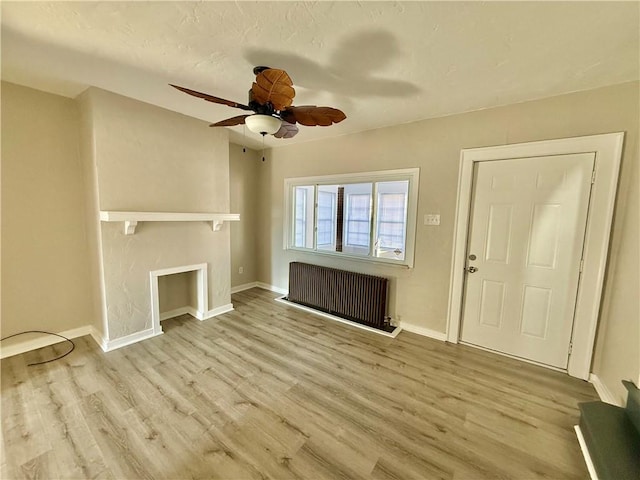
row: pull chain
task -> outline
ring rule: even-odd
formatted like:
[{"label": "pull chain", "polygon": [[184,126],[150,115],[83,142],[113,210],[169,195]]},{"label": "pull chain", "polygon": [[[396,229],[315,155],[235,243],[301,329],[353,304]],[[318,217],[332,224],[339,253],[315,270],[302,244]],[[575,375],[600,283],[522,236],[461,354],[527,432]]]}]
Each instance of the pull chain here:
[{"label": "pull chain", "polygon": [[264,142],[265,134],[262,134],[262,159],[263,163],[265,161],[264,152]]},{"label": "pull chain", "polygon": [[246,124],[243,123],[243,153],[246,153]]}]

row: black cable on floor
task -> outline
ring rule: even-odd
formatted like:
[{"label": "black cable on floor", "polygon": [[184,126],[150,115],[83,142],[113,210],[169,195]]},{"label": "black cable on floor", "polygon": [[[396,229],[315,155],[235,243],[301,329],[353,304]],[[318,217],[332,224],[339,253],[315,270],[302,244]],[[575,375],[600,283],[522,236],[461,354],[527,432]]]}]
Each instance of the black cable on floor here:
[{"label": "black cable on floor", "polygon": [[70,350],[63,354],[55,358],[39,362],[31,363],[27,364],[27,366],[31,366],[43,364],[55,361],[63,358],[71,353],[75,349],[75,345],[73,341],[68,338],[58,334],[50,332],[37,330],[29,330],[27,331],[21,332],[1,338],[0,337],[0,342],[10,338],[25,334],[34,333],[38,333],[57,336],[63,339],[71,344]]}]

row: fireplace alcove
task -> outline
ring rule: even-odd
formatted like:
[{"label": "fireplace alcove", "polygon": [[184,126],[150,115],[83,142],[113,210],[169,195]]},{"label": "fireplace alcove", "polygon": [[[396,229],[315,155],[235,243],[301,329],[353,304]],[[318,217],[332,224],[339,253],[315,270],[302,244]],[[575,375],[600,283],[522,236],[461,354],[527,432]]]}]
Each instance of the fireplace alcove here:
[{"label": "fireplace alcove", "polygon": [[[199,320],[205,320],[233,310],[233,306],[230,302],[228,262],[225,253],[228,248],[228,235],[220,233],[224,223],[241,220],[239,214],[228,213],[100,211],[99,247],[102,252],[100,259],[103,278],[101,285],[103,324],[100,332],[97,328],[92,334],[104,351],[109,351],[162,334],[161,320],[174,316],[187,313]],[[181,274],[192,271],[188,295],[189,299],[179,307],[174,301],[170,312],[162,312],[160,305],[160,290],[159,279],[167,275]],[[203,263],[192,263],[195,258]],[[203,222],[209,226],[203,228]]]},{"label": "fireplace alcove", "polygon": [[208,294],[207,263],[182,266],[151,271],[150,276],[151,308],[153,330],[153,334],[157,335],[162,333],[161,321],[165,319],[161,313],[160,308],[160,296],[159,279],[165,276],[189,272],[194,272],[196,276],[196,307],[188,306],[181,308],[179,312],[174,311],[173,314],[188,313],[199,320],[203,320],[210,317],[208,306]]}]

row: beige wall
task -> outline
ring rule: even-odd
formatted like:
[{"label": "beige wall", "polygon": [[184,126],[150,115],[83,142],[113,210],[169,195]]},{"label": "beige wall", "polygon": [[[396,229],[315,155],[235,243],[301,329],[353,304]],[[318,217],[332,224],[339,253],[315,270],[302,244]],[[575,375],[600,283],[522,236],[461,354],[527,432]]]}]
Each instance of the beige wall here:
[{"label": "beige wall", "polygon": [[[260,197],[258,193],[261,156],[257,151],[234,144],[229,144],[229,153],[230,207],[232,213],[239,213],[241,220],[230,224],[231,232],[231,287],[257,282],[258,278],[257,266],[258,232],[258,215],[257,210]],[[239,267],[243,267],[243,274],[239,273]]]},{"label": "beige wall", "polygon": [[193,291],[196,287],[197,283],[197,277],[195,272],[186,272],[176,274],[160,276],[158,279],[159,311],[161,314],[185,307],[197,308],[197,300],[192,302],[192,296],[198,295]]},{"label": "beige wall", "polygon": [[93,320],[92,296],[90,287],[89,256],[85,231],[82,171],[78,149],[79,127],[79,110],[73,100],[8,83],[2,82],[2,258],[2,336],[32,329],[59,332],[91,324]]},{"label": "beige wall", "polygon": [[228,133],[225,129],[213,129],[205,122],[138,101],[92,87],[88,92],[94,103],[94,130],[98,178],[99,205],[101,210],[176,212],[229,212]]},{"label": "beige wall", "polygon": [[[460,149],[622,131],[627,131],[626,146],[622,163],[622,183],[618,198],[611,251],[620,251],[621,263],[634,265],[635,273],[631,268],[609,269],[605,291],[608,306],[603,315],[598,344],[606,337],[618,348],[605,349],[594,368],[613,371],[604,378],[611,387],[622,378],[638,376],[638,329],[637,220],[638,215],[637,184],[629,180],[638,162],[638,81],[625,84],[497,108],[423,121],[319,141],[273,148],[266,162],[260,164],[262,189],[259,213],[261,221],[259,280],[286,289],[288,282],[288,262],[297,260],[388,276],[391,280],[390,315],[407,323],[445,333]],[[283,178],[291,177],[380,170],[409,167],[421,167],[415,263],[414,269],[376,265],[340,258],[330,258],[282,250]],[[441,214],[441,225],[436,227],[423,226],[421,220],[426,213]],[[614,288],[618,277],[631,289],[625,293]],[[624,363],[631,365],[627,370],[619,367]],[[627,331],[633,334],[623,341]]]},{"label": "beige wall", "polygon": [[[83,94],[82,105],[89,108],[93,141],[93,159],[84,159],[97,178],[98,210],[148,211],[155,212],[229,212],[229,178],[228,133],[223,129],[210,129],[204,122],[92,87]],[[209,310],[230,304],[229,227],[226,223],[219,232],[214,232],[209,222],[140,222],[134,235],[124,235],[122,222],[99,222],[98,255],[102,277],[107,322],[104,336],[109,340],[152,329],[149,271],[202,263],[208,263]]]}]

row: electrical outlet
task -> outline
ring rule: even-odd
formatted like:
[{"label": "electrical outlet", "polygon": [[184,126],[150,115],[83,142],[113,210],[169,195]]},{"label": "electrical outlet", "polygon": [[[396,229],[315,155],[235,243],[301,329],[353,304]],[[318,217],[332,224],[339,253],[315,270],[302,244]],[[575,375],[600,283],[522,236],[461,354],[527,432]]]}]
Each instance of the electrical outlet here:
[{"label": "electrical outlet", "polygon": [[243,274],[244,272],[244,267],[240,266],[242,267],[239,267],[238,272],[239,274]]},{"label": "electrical outlet", "polygon": [[436,226],[440,225],[440,215],[438,214],[428,214],[424,215],[424,225],[427,225]]}]

